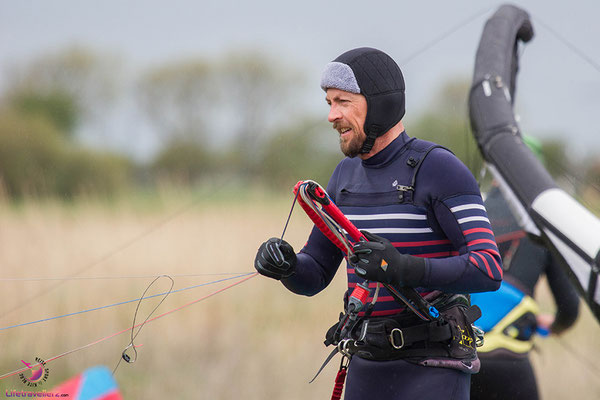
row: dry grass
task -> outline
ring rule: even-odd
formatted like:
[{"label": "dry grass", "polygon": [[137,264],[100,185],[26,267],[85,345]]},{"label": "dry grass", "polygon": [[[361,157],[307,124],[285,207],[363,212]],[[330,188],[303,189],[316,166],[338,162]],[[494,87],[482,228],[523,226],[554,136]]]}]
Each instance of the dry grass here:
[{"label": "dry grass", "polygon": [[[337,365],[335,360],[312,385],[307,383],[330,350],[322,346],[323,334],[338,316],[345,279],[340,272],[329,289],[311,299],[294,295],[271,279],[256,277],[239,286],[146,325],[135,341],[142,345],[136,364],[121,364],[115,376],[126,399],[306,399],[329,398]],[[0,206],[0,262],[3,277],[48,277],[67,276],[80,272],[80,276],[104,276],[180,274],[253,271],[252,262],[258,245],[266,238],[280,235],[292,198],[269,200],[259,198],[248,202],[201,202],[183,212],[186,200],[171,199],[155,207],[116,206],[110,209],[92,205],[70,208],[49,204],[30,204],[17,209]],[[55,281],[27,282],[0,282],[2,297],[0,327],[139,297],[152,278],[109,280],[69,280],[50,290]],[[20,360],[31,360],[37,356],[47,358],[81,346],[130,326],[136,303],[67,318],[1,331],[0,375],[22,366]],[[597,365],[591,367],[581,363],[554,339],[541,340],[534,360],[545,399],[579,398],[590,399],[600,398],[598,325],[586,311],[577,326],[562,339]],[[50,377],[46,389],[92,365],[103,364],[113,369],[129,339],[127,333],[50,363]],[[222,283],[173,294],[167,298],[157,313],[161,313],[201,297],[226,285]],[[302,245],[311,226],[308,219],[297,208],[286,237],[298,250]],[[175,278],[175,289],[218,279],[214,276]],[[0,380],[0,389],[25,389],[17,377]],[[143,303],[139,318],[144,318],[158,300],[154,299]],[[150,291],[156,294],[168,287],[166,280],[160,280]]]},{"label": "dry grass", "polygon": [[[573,398],[591,400],[600,398],[600,334],[600,326],[589,310],[586,304],[582,300],[580,308],[580,316],[574,327],[559,337],[537,338],[536,349],[532,354],[532,361],[535,367],[543,400]],[[541,307],[542,311],[553,312],[554,306],[547,285],[542,281],[538,286],[536,295]]]}]

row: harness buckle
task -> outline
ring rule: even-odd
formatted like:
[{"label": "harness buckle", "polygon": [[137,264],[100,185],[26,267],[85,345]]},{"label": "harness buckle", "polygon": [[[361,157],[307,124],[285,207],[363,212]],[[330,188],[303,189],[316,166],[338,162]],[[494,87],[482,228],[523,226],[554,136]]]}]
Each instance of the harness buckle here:
[{"label": "harness buckle", "polygon": [[475,337],[475,339],[476,347],[480,347],[484,345],[484,331],[480,328],[474,325],[470,325],[472,326]]},{"label": "harness buckle", "polygon": [[[398,350],[403,348],[405,343],[403,334],[402,330],[398,328],[393,328],[388,337],[390,342],[390,343],[394,349]],[[396,344],[396,337],[395,333],[398,333],[399,335],[400,344]]]},{"label": "harness buckle", "polygon": [[355,341],[351,339],[343,339],[338,343],[337,348],[340,353],[345,356],[349,358],[353,357],[352,356],[349,349],[350,343]]},{"label": "harness buckle", "polygon": [[413,191],[414,189],[414,187],[413,186],[403,185],[396,185],[396,189],[399,191],[403,191],[404,192],[409,191]]}]

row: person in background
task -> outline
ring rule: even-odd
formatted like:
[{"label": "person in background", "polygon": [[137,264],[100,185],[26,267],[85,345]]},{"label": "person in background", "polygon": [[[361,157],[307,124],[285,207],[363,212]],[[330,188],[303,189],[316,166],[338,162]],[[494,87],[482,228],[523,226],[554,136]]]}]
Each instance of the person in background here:
[{"label": "person in background", "polygon": [[[484,201],[503,260],[504,277],[500,289],[495,292],[472,294],[471,301],[482,309],[483,316],[474,324],[485,331],[484,345],[477,350],[481,361],[481,371],[472,377],[471,400],[492,400],[496,399],[527,400],[540,399],[535,376],[528,354],[533,349],[533,340],[536,333],[559,335],[574,324],[578,316],[579,304],[578,294],[561,267],[550,252],[542,243],[527,235],[518,224],[498,185],[495,183]],[[536,285],[542,275],[546,276],[556,307],[556,314],[540,314],[538,306],[533,298]],[[542,158],[541,146],[535,139],[525,136],[524,141],[538,158]]]}]

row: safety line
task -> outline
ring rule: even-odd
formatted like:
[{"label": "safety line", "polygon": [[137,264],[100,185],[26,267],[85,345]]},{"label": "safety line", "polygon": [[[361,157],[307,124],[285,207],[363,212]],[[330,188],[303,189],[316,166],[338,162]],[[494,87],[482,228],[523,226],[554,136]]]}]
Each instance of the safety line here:
[{"label": "safety line", "polygon": [[173,277],[197,277],[212,276],[235,275],[245,274],[242,272],[223,272],[221,273],[210,273],[188,274],[171,274],[159,273],[151,275],[137,275],[115,276],[101,276],[79,277],[75,276],[59,277],[39,277],[17,278],[0,278],[0,282],[21,282],[38,281],[61,280],[67,281],[70,280],[100,280],[123,279],[130,279],[153,278],[159,275],[167,275]]},{"label": "safety line", "polygon": [[[250,279],[258,275],[258,273],[254,272],[242,279],[216,291],[164,313],[145,321],[146,324],[194,304],[200,302],[249,280]],[[95,345],[136,328],[144,323],[141,323],[136,325],[112,334],[80,347],[52,357],[44,361],[46,364],[73,353]],[[0,376],[0,380],[10,377],[41,365],[41,363],[37,363],[37,364],[15,370]]]},{"label": "safety line", "polygon": [[281,235],[278,244],[281,245],[289,223],[295,205],[300,191],[298,190],[295,195],[293,200],[292,205],[287,218]]},{"label": "safety line", "polygon": [[598,72],[600,72],[600,64],[593,59],[571,42],[561,35],[548,24],[543,21],[536,15],[531,18],[538,23],[546,29],[567,47],[585,61]]},{"label": "safety line", "polygon": [[488,7],[472,15],[458,24],[443,33],[423,46],[419,49],[400,62],[399,64],[403,66],[407,64],[415,58],[421,54],[425,52],[440,42],[448,37],[452,34],[468,24],[482,15],[488,13],[497,6],[491,6],[493,7]]},{"label": "safety line", "polygon": [[244,273],[246,274],[239,275],[201,284],[191,286],[167,292],[152,295],[107,305],[61,315],[58,316],[45,318],[33,321],[0,328],[1,331],[48,321],[62,318],[81,314],[94,311],[113,307],[126,304],[137,301],[139,301],[165,295],[168,293],[175,293],[213,284],[250,275],[253,273]]}]

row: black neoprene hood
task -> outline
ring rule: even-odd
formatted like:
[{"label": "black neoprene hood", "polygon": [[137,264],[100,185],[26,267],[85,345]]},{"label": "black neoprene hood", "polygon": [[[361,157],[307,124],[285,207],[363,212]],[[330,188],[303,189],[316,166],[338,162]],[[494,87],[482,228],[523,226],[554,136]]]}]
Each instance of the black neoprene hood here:
[{"label": "black neoprene hood", "polygon": [[325,91],[330,88],[334,88],[358,94],[364,95],[367,102],[367,111],[364,128],[367,139],[360,153],[368,153],[371,149],[376,138],[384,134],[401,120],[405,112],[405,83],[401,70],[394,60],[384,52],[373,48],[363,47],[350,50],[342,54],[326,66],[321,79],[321,88]]}]

